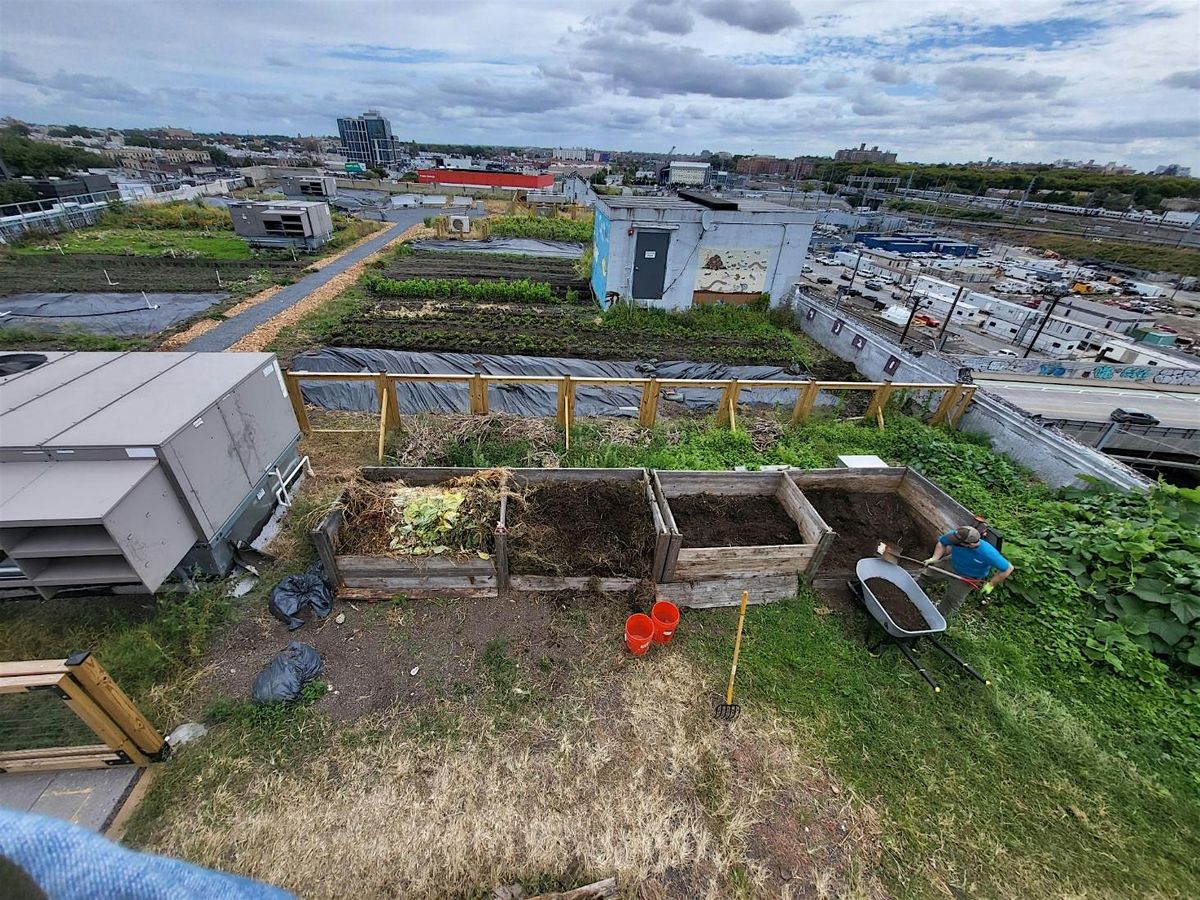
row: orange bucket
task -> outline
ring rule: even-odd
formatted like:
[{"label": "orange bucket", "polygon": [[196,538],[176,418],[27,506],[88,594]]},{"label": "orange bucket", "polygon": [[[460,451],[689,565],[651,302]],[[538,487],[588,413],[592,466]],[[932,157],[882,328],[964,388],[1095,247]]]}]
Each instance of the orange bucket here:
[{"label": "orange bucket", "polygon": [[636,613],[629,617],[626,624],[625,635],[626,646],[633,655],[638,656],[646,654],[651,644],[655,629],[654,624],[650,617],[642,613]]},{"label": "orange bucket", "polygon": [[679,609],[671,602],[664,600],[659,600],[652,606],[651,617],[654,629],[653,642],[659,644],[666,644],[670,642],[677,627],[680,616]]}]

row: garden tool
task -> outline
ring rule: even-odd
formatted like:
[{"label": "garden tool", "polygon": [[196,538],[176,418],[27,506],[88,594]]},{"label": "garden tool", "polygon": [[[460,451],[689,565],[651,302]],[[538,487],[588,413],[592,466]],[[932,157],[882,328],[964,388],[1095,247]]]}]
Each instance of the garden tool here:
[{"label": "garden tool", "polygon": [[[880,542],[876,548],[876,553],[887,562],[898,566],[900,560],[910,561],[926,568],[932,568],[925,561],[903,555],[885,542]],[[984,583],[984,579],[974,579],[959,575],[938,567],[937,571],[944,576],[966,583],[977,589]]]},{"label": "garden tool", "polygon": [[735,679],[744,623],[748,601],[748,592],[743,590],[740,605],[738,624],[732,663],[726,695],[725,703],[716,705],[714,712],[714,717],[719,720],[733,722],[740,716],[741,709],[740,705],[733,702]]}]

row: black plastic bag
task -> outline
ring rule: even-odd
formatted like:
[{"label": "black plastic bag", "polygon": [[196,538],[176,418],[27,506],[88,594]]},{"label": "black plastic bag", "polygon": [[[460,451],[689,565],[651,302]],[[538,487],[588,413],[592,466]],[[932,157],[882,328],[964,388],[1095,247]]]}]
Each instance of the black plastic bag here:
[{"label": "black plastic bag", "polygon": [[299,628],[305,623],[297,616],[306,606],[311,607],[314,613],[323,620],[332,612],[333,600],[332,594],[320,575],[311,570],[303,574],[288,575],[278,583],[272,591],[268,603],[270,612],[287,626],[290,632]]},{"label": "black plastic bag", "polygon": [[255,678],[251,691],[253,700],[258,703],[293,702],[300,698],[304,684],[317,677],[322,672],[322,663],[318,651],[306,644],[299,642],[292,642],[271,661]]}]

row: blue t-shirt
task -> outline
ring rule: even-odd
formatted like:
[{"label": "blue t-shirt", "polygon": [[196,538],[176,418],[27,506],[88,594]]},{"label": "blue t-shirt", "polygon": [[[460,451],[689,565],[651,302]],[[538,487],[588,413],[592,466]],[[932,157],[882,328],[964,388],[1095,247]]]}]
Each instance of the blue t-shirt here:
[{"label": "blue t-shirt", "polygon": [[939,537],[940,544],[950,547],[951,560],[955,572],[965,577],[977,579],[985,578],[992,568],[1002,571],[1009,569],[1010,563],[992,544],[981,540],[978,546],[973,548],[957,545],[952,542],[954,532],[950,532]]}]

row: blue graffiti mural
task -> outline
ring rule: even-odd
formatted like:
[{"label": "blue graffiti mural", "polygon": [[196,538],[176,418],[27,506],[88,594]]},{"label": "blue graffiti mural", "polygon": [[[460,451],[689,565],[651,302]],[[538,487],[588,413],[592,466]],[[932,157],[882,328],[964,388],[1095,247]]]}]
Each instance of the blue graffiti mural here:
[{"label": "blue graffiti mural", "polygon": [[597,206],[594,217],[593,250],[591,285],[595,296],[602,306],[607,308],[606,297],[608,256],[609,252],[609,240],[611,225],[610,221]]}]

